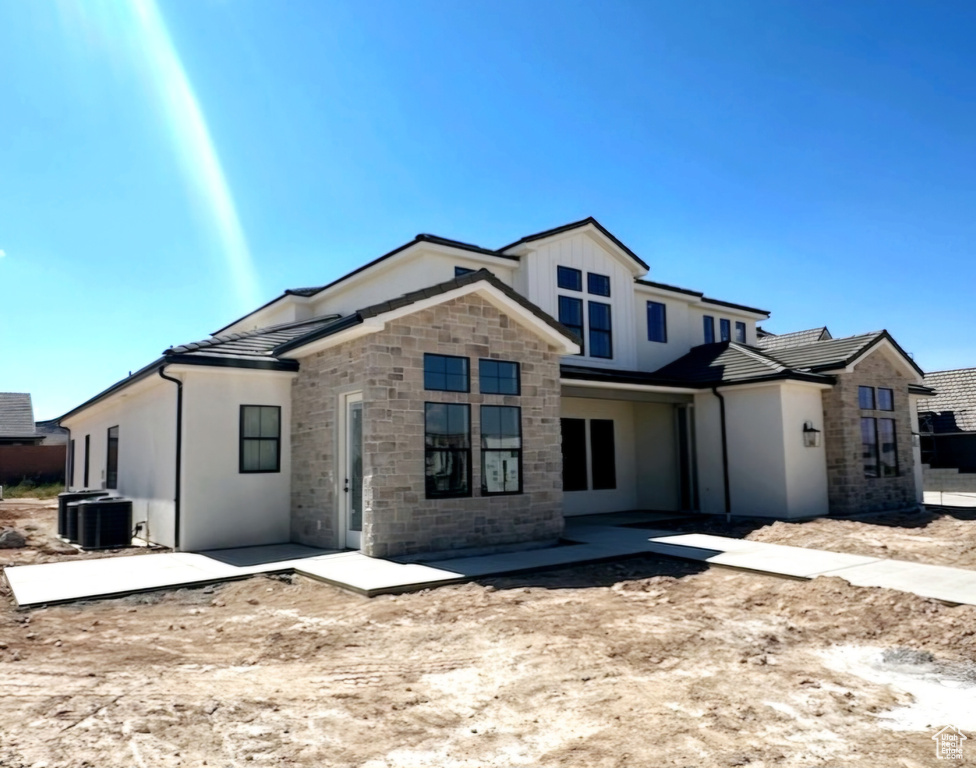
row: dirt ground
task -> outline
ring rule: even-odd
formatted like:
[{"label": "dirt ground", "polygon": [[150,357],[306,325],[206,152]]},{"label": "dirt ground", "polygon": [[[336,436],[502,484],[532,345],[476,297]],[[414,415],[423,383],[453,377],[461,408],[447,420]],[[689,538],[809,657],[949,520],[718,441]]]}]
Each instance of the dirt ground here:
[{"label": "dirt ground", "polygon": [[[5,591],[0,615],[0,767],[337,766],[466,768],[524,766],[610,767],[706,766],[935,766],[975,764],[976,748],[962,761],[937,760],[931,736],[954,713],[961,728],[976,715],[976,607],[951,606],[892,591],[854,587],[836,578],[792,581],[652,556],[369,600],[302,578],[257,578],[201,589],[172,591],[18,612]],[[933,521],[917,529],[871,526],[872,535],[893,551],[940,552],[922,541],[939,536],[975,538],[976,521],[956,521],[945,531]],[[915,667],[956,708],[920,710],[918,699],[888,682],[906,679]],[[858,527],[813,523],[809,535],[855,540]],[[0,551],[0,561],[77,557]],[[779,536],[795,527],[774,524],[749,536]]]}]

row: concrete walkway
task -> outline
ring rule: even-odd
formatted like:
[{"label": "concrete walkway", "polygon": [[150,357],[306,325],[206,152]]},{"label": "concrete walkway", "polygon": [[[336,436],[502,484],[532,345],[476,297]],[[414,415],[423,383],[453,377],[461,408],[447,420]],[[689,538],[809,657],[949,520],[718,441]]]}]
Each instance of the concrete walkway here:
[{"label": "concrete walkway", "polygon": [[823,575],[838,576],[855,585],[884,587],[953,603],[976,604],[976,571],[749,541],[743,539],[626,527],[627,518],[613,519],[611,524],[594,524],[598,517],[567,521],[566,538],[573,542],[549,548],[510,553],[409,563],[367,557],[358,552],[332,553],[292,544],[198,553],[163,553],[11,567],[4,570],[19,607],[122,595],[149,590],[203,585],[262,573],[295,572],[366,596],[411,591],[477,579],[601,561],[642,554],[657,554],[786,577],[808,579]]}]

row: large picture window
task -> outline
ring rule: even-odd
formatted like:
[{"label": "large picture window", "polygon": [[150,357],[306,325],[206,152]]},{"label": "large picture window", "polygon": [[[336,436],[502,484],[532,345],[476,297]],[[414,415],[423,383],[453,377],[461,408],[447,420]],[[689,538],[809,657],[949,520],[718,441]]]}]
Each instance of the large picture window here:
[{"label": "large picture window", "polygon": [[520,395],[520,377],[519,364],[515,362],[500,361],[487,359],[480,359],[479,364],[479,385],[481,394]]},{"label": "large picture window", "polygon": [[561,421],[561,439],[563,470],[563,491],[580,491],[588,489],[587,470],[586,429],[586,419],[564,418]]},{"label": "large picture window", "polygon": [[653,301],[647,301],[647,317],[648,341],[667,343],[667,328],[666,305],[662,303]]},{"label": "large picture window", "polygon": [[426,498],[466,497],[471,495],[471,463],[470,408],[467,404],[425,403],[425,460]]},{"label": "large picture window", "polygon": [[579,337],[581,344],[581,350],[580,354],[584,354],[583,345],[584,334],[583,321],[583,303],[582,299],[564,296],[559,296],[558,301],[559,321],[565,326]]},{"label": "large picture window", "polygon": [[119,435],[119,427],[115,426],[108,429],[107,434],[106,486],[107,489],[117,489],[118,485]]},{"label": "large picture window", "polygon": [[863,467],[865,477],[874,478],[880,476],[880,471],[878,457],[878,444],[877,419],[870,417],[862,417],[861,422],[862,452]]},{"label": "large picture window", "polygon": [[481,406],[482,493],[486,495],[522,493],[522,474],[521,469],[522,457],[521,412],[520,407],[504,406]]},{"label": "large picture window", "polygon": [[239,473],[276,473],[280,471],[281,406],[249,405],[241,405],[240,410],[240,430]]},{"label": "large picture window", "polygon": [[888,418],[878,418],[878,427],[879,468],[882,477],[894,477],[898,475],[898,464],[895,420]]},{"label": "large picture window", "polygon": [[609,359],[613,357],[611,312],[611,305],[592,301],[588,303],[589,319],[589,353],[591,357],[604,358]]},{"label": "large picture window", "polygon": [[470,390],[469,369],[469,363],[468,358],[464,357],[439,355],[435,354],[424,354],[424,387],[428,390],[467,392]]}]

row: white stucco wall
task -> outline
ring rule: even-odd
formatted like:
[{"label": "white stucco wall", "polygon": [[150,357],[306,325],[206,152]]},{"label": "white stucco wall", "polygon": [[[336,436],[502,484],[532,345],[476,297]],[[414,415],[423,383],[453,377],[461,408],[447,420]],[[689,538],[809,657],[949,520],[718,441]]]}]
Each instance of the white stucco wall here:
[{"label": "white stucco wall", "polygon": [[681,509],[680,481],[675,410],[675,405],[668,403],[634,403],[634,413],[636,436],[635,454],[637,489],[637,508],[671,511]]},{"label": "white stucco wall", "polygon": [[[635,442],[635,403],[623,401],[609,401],[581,398],[562,398],[561,418],[606,419],[613,420],[616,468],[616,489],[565,492],[563,512],[567,516],[636,509],[638,505],[637,496]],[[588,485],[592,485],[591,457],[589,450],[589,423],[587,423],[587,461]]]},{"label": "white stucco wall", "polygon": [[[780,389],[783,415],[783,440],[788,498],[788,516],[792,518],[827,515],[829,511],[826,453],[823,437],[824,424],[822,391],[815,387],[787,384]],[[821,434],[821,444],[817,447],[805,447],[803,436],[803,425],[809,421]]]},{"label": "white stucco wall", "polygon": [[91,435],[89,488],[99,489],[104,487],[107,452],[107,429],[119,426],[119,451],[118,488],[110,493],[133,500],[133,524],[146,521],[149,525],[140,532],[148,540],[166,546],[173,546],[173,522],[174,518],[176,386],[153,375],[94,405],[77,416],[62,421],[63,425],[71,429],[71,437],[75,442],[75,465],[73,490],[83,489],[84,453],[85,435]]},{"label": "white stucco wall", "polygon": [[[820,389],[784,382],[761,386],[728,387],[721,390],[726,400],[726,418],[730,491],[732,514],[740,515],[794,518],[828,514],[825,448],[807,448],[803,446],[802,429],[804,421],[812,421],[816,429],[824,428]],[[699,484],[702,512],[721,515],[725,511],[723,477],[720,411],[718,397],[709,392],[696,395],[695,403]]]},{"label": "white stucco wall", "polygon": [[[181,550],[194,550],[246,546],[287,542],[290,534],[291,422],[291,385],[293,374],[232,368],[220,369],[172,365],[167,372],[184,379],[183,484],[181,502]],[[281,406],[281,472],[242,474],[239,470],[239,430],[240,406],[245,404]]]}]

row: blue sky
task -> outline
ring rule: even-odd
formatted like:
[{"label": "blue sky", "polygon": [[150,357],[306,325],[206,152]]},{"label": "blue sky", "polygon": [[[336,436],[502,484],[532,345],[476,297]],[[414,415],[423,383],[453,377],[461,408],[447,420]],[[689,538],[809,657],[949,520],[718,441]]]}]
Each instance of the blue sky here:
[{"label": "blue sky", "polygon": [[0,390],[33,392],[37,418],[53,418],[153,359],[167,346],[199,339],[287,288],[325,283],[425,231],[496,248],[529,233],[593,215],[651,264],[650,277],[774,312],[766,327],[779,332],[827,324],[836,336],[886,327],[926,370],[976,366],[976,306],[969,296],[976,281],[976,77],[976,7],[970,3],[783,2],[328,2],[91,0],[85,3],[0,3]]}]

